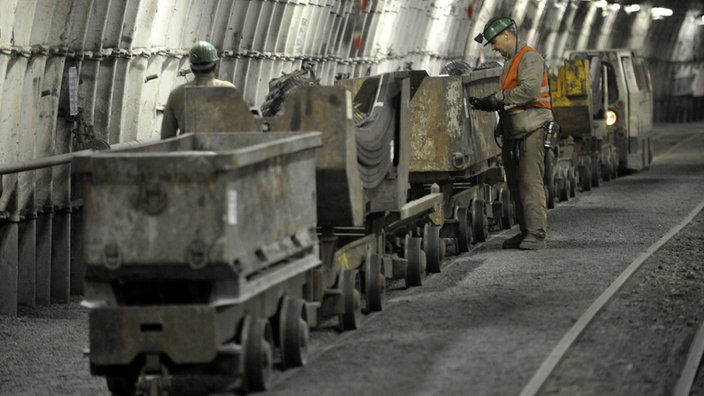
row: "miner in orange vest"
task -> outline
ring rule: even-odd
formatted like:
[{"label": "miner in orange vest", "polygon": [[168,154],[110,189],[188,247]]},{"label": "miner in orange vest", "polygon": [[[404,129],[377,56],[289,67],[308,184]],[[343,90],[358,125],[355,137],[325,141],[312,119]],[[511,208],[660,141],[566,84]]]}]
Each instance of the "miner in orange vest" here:
[{"label": "miner in orange vest", "polygon": [[543,180],[545,149],[544,145],[546,128],[553,119],[547,71],[544,59],[537,51],[518,38],[515,21],[506,17],[494,17],[486,24],[482,33],[474,39],[480,43],[489,44],[505,58],[499,82],[499,91],[483,98],[470,98],[473,107],[485,111],[499,111],[499,125],[496,132],[501,134],[503,142],[502,155],[509,189],[516,206],[516,214],[520,229],[520,233],[504,241],[502,247],[508,249],[536,250],[544,248],[547,229],[547,203]]}]

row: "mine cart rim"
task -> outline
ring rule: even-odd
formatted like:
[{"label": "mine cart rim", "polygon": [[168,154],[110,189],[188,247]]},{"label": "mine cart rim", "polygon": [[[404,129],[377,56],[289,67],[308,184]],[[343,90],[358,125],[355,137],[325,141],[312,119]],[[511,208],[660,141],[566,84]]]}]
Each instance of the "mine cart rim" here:
[{"label": "mine cart rim", "polygon": [[361,285],[359,273],[356,269],[343,269],[340,274],[339,285],[342,294],[344,310],[339,316],[340,327],[344,330],[352,330],[358,328],[361,320]]},{"label": "mine cart rim", "polygon": [[273,340],[271,327],[268,320],[263,318],[256,318],[246,317],[243,329],[243,346],[244,388],[249,392],[253,392],[266,390],[271,380],[273,365]]},{"label": "mine cart rim", "polygon": [[485,209],[483,199],[474,199],[471,203],[471,214],[474,242],[485,242],[487,238],[488,234],[488,220]]},{"label": "mine cart rim", "polygon": [[499,190],[499,196],[501,200],[502,204],[502,229],[510,229],[515,223],[515,205],[511,198],[510,191],[506,185],[502,185]]},{"label": "mine cart rim", "polygon": [[300,367],[306,365],[308,353],[309,333],[308,325],[305,316],[304,302],[300,299],[283,296],[279,314],[279,343],[281,351],[281,360],[284,367]]},{"label": "mine cart rim", "polygon": [[382,311],[384,305],[386,285],[386,280],[384,276],[381,272],[382,268],[382,259],[380,255],[373,253],[369,254],[365,263],[365,293],[367,309],[368,312],[373,312]]},{"label": "mine cart rim", "polygon": [[464,253],[469,251],[472,238],[472,231],[469,222],[469,213],[468,208],[464,207],[457,207],[455,216],[458,222],[458,226],[457,245],[460,253]]},{"label": "mine cart rim", "polygon": [[406,277],[406,287],[417,286],[422,286],[422,277],[426,269],[426,260],[424,252],[421,249],[422,238],[418,237],[410,237],[407,242],[406,251],[406,258],[408,262]]},{"label": "mine cart rim", "polygon": [[423,249],[426,254],[426,272],[431,273],[439,273],[440,271],[441,254],[440,247],[440,227],[435,226],[427,223],[424,228],[423,245]]}]

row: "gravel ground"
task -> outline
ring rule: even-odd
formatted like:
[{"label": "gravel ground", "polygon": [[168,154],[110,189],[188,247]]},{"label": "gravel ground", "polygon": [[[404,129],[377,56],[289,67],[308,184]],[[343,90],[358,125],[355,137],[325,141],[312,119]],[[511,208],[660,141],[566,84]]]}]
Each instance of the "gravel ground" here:
[{"label": "gravel ground", "polygon": [[681,373],[692,339],[704,317],[704,308],[701,304],[704,299],[704,212],[645,263],[642,267],[614,297],[578,339],[555,371],[555,375],[545,386],[545,394],[616,395],[670,395]]},{"label": "gravel ground", "polygon": [[[389,290],[386,310],[365,317],[360,330],[339,334],[329,328],[312,332],[309,366],[280,373],[268,395],[517,395],[570,327],[624,269],[693,210],[704,197],[704,124],[691,126],[659,125],[655,154],[664,154],[676,143],[698,134],[691,142],[660,158],[649,170],[619,178],[556,207],[549,214],[548,249],[534,252],[500,250],[501,241],[516,230],[495,235],[468,254],[446,259],[442,272],[426,278],[423,288]],[[693,335],[703,318],[704,213],[699,216],[651,257],[576,341],[542,389],[541,394],[580,395],[669,395],[682,367]],[[87,344],[87,314],[75,299],[71,304],[21,309],[18,317],[0,316],[0,395],[108,395],[103,379],[91,377],[83,350]],[[693,394],[703,394],[701,383]]]}]

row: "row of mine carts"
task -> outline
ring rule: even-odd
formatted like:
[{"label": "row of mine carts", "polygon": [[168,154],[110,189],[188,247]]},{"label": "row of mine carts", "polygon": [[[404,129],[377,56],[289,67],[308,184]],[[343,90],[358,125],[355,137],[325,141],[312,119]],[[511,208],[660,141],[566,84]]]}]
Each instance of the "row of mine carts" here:
[{"label": "row of mine carts", "polygon": [[558,73],[550,75],[551,94],[553,111],[562,129],[557,141],[546,154],[544,185],[546,189],[547,205],[551,209],[557,201],[565,201],[574,196],[577,190],[588,191],[606,181],[612,180],[619,175],[648,168],[653,160],[653,151],[651,138],[653,112],[652,83],[647,65],[643,57],[628,49],[568,51]]},{"label": "row of mine carts", "polygon": [[[484,97],[495,89],[500,69],[475,70],[460,76],[430,76],[422,71],[406,71],[341,81],[334,86],[304,85],[291,91],[277,116],[256,116],[233,88],[187,87],[186,134],[166,140],[140,144],[126,149],[75,155],[72,171],[83,198],[86,273],[84,305],[89,308],[90,373],[106,377],[109,390],[116,395],[167,393],[177,376],[220,375],[245,392],[265,390],[270,384],[274,368],[296,367],[306,364],[310,328],[335,323],[342,331],[359,327],[362,313],[383,310],[387,285],[420,286],[427,274],[439,272],[444,255],[468,252],[472,243],[485,241],[490,231],[511,228],[515,212],[500,162],[500,150],[494,138],[496,114],[470,110],[468,96]],[[558,180],[570,180],[569,168],[559,175]]]}]

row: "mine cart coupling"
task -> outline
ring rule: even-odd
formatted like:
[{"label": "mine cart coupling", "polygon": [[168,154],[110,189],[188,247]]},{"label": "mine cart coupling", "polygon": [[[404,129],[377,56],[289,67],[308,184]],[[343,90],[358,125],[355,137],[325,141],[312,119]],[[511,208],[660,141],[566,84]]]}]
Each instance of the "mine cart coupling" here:
[{"label": "mine cart coupling", "polygon": [[161,362],[158,354],[147,354],[145,361],[145,365],[142,370],[137,384],[137,388],[143,395],[152,396],[168,396],[171,390],[171,380],[167,368]]}]

